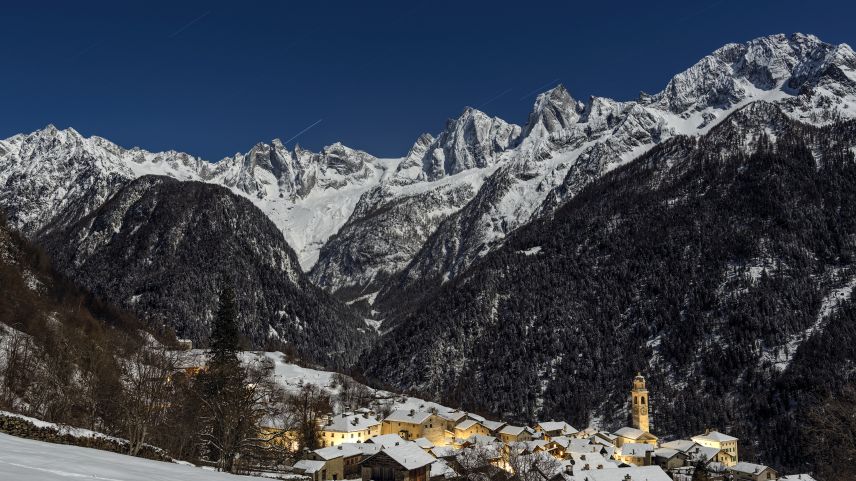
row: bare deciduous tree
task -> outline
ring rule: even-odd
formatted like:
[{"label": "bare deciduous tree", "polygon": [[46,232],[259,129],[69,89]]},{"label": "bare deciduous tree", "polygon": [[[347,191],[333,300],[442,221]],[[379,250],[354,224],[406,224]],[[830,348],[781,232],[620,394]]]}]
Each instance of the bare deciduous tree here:
[{"label": "bare deciduous tree", "polygon": [[226,381],[219,385],[217,390],[199,397],[203,406],[202,424],[206,426],[201,437],[209,461],[221,470],[229,472],[238,472],[241,467],[242,458],[254,459],[261,456],[261,452],[270,448],[271,437],[264,434],[260,428],[261,421],[269,415],[271,401],[274,397],[275,387],[268,370],[256,365],[244,366],[238,364],[225,367],[235,371],[225,374]]},{"label": "bare deciduous tree", "polygon": [[505,461],[515,475],[522,481],[547,481],[557,474],[561,471],[561,464],[551,455],[542,451],[532,453],[527,450],[525,443],[516,443],[507,446],[505,453]]},{"label": "bare deciduous tree", "polygon": [[171,377],[177,370],[176,353],[162,348],[142,347],[128,357],[122,365],[122,382],[125,389],[125,398],[121,404],[121,424],[124,435],[129,440],[129,454],[137,455],[153,431],[164,426],[169,404],[174,399]]},{"label": "bare deciduous tree", "polygon": [[330,397],[323,389],[313,384],[306,384],[301,387],[300,391],[287,396],[286,407],[295,417],[295,421],[298,427],[297,440],[299,450],[310,449],[316,449],[320,442],[320,429],[327,414],[331,412],[332,408]]}]

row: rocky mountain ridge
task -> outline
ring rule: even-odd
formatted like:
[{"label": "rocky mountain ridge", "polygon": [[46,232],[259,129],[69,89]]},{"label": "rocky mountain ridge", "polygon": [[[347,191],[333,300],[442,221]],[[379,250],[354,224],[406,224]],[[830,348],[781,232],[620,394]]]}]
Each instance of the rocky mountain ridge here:
[{"label": "rocky mountain ridge", "polygon": [[737,108],[758,100],[777,103],[792,118],[818,125],[856,116],[856,56],[849,46],[827,44],[810,35],[774,35],[723,47],[672,78],[661,92],[624,102],[596,96],[579,102],[561,85],[540,95],[522,128],[468,107],[437,135],[423,134],[403,159],[381,159],[336,143],[315,154],[296,147],[290,150],[279,141],[258,144],[248,151],[213,163],[179,152],[152,153],[139,149],[125,149],[99,137],[84,138],[72,129],[61,131],[52,127],[0,141],[0,205],[8,211],[11,224],[35,238],[43,228],[68,225],[94,209],[132,179],[149,174],[220,184],[253,201],[279,228],[314,282],[347,300],[362,299],[388,311],[390,300],[428,293],[466,270],[472,262],[500,245],[508,234],[532,220],[548,215],[592,181],[674,135],[701,135]]}]

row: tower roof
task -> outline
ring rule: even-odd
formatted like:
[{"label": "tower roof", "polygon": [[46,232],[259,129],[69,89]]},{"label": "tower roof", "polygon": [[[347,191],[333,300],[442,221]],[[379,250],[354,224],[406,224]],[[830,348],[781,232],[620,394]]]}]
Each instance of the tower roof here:
[{"label": "tower roof", "polygon": [[638,390],[645,389],[646,382],[644,377],[640,374],[642,373],[637,373],[637,374],[634,378],[632,384],[634,390]]}]

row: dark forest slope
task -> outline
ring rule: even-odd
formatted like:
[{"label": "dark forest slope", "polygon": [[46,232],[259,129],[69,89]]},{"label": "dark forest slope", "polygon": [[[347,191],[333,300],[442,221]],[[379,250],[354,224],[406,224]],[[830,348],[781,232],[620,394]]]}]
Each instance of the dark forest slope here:
[{"label": "dark forest slope", "polygon": [[220,186],[195,182],[180,182],[167,177],[147,176],[130,182],[98,209],[65,229],[51,232],[43,241],[59,268],[68,275],[100,296],[155,323],[162,323],[175,329],[177,335],[205,342],[219,291],[224,282],[235,285],[242,332],[254,347],[284,343],[308,360],[332,366],[345,366],[352,362],[373,337],[363,320],[352,313],[347,307],[310,283],[299,268],[294,253],[274,224],[249,201]]}]

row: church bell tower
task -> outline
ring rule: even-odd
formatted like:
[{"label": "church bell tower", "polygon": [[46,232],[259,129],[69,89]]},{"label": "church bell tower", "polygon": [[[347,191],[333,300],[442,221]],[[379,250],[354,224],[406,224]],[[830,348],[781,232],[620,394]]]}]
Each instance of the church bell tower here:
[{"label": "church bell tower", "polygon": [[631,393],[632,421],[633,427],[645,432],[649,432],[649,396],[644,377],[637,373],[633,381]]}]

